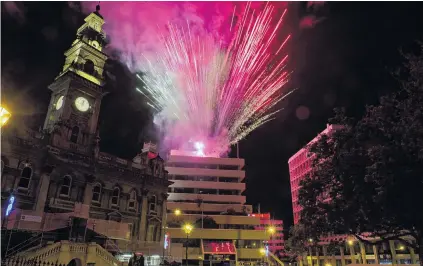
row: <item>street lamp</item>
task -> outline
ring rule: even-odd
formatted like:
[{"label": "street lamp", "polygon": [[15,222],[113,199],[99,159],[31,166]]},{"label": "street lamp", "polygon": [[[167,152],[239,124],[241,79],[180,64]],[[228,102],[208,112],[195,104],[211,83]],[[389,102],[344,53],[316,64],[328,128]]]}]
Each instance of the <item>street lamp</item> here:
[{"label": "street lamp", "polygon": [[267,229],[268,233],[271,235],[272,235],[276,232],[276,228],[273,226],[269,226]]},{"label": "street lamp", "polygon": [[194,229],[193,225],[192,225],[188,223],[187,223],[183,225],[182,229],[186,234],[187,238],[186,236],[186,265],[188,266],[188,241],[189,235],[193,230]]},{"label": "street lamp", "polygon": [[175,217],[176,216],[180,216],[181,214],[182,213],[180,209],[175,209],[174,212]]},{"label": "street lamp", "polygon": [[7,122],[11,116],[11,113],[3,107],[0,104],[0,127],[3,127]]}]

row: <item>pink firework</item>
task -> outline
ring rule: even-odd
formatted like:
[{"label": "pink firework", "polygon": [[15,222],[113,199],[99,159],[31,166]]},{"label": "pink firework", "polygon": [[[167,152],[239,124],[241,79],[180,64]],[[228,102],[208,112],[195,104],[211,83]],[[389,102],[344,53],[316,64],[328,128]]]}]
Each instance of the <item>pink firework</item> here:
[{"label": "pink firework", "polygon": [[290,93],[284,88],[290,75],[285,66],[288,58],[284,48],[290,37],[289,35],[282,38],[279,36],[287,10],[285,3],[209,2],[106,2],[101,12],[106,19],[106,32],[111,35],[112,47],[122,52],[122,58],[133,71],[142,71],[146,74],[142,78],[146,87],[141,91],[149,100],[148,104],[158,111],[155,120],[163,129],[167,140],[179,148],[191,148],[197,150],[198,155],[225,153],[230,145],[242,139],[259,126],[274,118],[276,104]]}]

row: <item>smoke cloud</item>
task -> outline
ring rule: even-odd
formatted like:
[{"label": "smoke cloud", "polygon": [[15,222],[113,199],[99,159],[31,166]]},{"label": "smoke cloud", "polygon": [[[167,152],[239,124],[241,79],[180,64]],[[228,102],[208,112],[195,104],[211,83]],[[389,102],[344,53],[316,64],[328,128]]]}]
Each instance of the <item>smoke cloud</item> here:
[{"label": "smoke cloud", "polygon": [[322,1],[308,1],[307,4],[307,12],[310,14],[305,16],[300,20],[300,28],[307,29],[313,28],[319,23],[325,19],[324,17],[318,17],[317,12],[324,6],[326,2]]},{"label": "smoke cloud", "polygon": [[24,4],[21,2],[3,2],[4,11],[9,15],[14,18],[17,22],[21,24],[25,23],[26,20],[25,16],[26,10]]}]

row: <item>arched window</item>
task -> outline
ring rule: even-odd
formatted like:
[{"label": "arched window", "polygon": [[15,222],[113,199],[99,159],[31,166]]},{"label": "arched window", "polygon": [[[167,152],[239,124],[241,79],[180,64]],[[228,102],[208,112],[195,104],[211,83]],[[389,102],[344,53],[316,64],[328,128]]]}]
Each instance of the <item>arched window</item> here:
[{"label": "arched window", "polygon": [[101,201],[101,186],[100,184],[96,184],[93,188],[92,201],[98,203]]},{"label": "arched window", "polygon": [[18,184],[18,188],[24,189],[28,189],[30,184],[30,181],[32,177],[32,168],[28,166],[25,166],[22,170],[20,179]]},{"label": "arched window", "polygon": [[70,195],[72,179],[71,176],[67,175],[63,177],[63,182],[60,189],[60,196],[64,196],[69,197]]},{"label": "arched window", "polygon": [[119,202],[120,190],[118,187],[115,187],[113,190],[111,200],[111,205],[114,206],[118,206]]},{"label": "arched window", "polygon": [[94,63],[90,60],[86,60],[85,64],[84,65],[84,72],[85,72],[92,75],[93,74],[95,70]]},{"label": "arched window", "polygon": [[153,195],[150,199],[149,206],[149,210],[150,212],[154,212],[156,211],[156,207],[157,199],[156,195]]},{"label": "arched window", "polygon": [[136,208],[136,201],[137,195],[135,190],[133,190],[130,192],[128,204],[128,209],[131,210],[135,210]]},{"label": "arched window", "polygon": [[70,140],[71,142],[76,143],[77,143],[79,134],[79,127],[75,126],[72,129]]}]

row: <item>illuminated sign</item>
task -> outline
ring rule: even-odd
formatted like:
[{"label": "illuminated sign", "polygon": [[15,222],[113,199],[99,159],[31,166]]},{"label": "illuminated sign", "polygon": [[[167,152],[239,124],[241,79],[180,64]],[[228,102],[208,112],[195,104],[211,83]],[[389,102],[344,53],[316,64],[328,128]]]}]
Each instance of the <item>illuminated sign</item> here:
[{"label": "illuminated sign", "polygon": [[167,249],[169,245],[170,240],[169,235],[169,233],[166,233],[164,237],[164,249]]},{"label": "illuminated sign", "polygon": [[8,206],[7,204],[6,214],[5,212],[6,217],[9,216],[10,212],[12,211],[15,200],[15,197],[12,195],[9,199]]},{"label": "illuminated sign", "polygon": [[236,250],[234,244],[231,242],[210,242],[204,241],[203,244],[204,249],[204,253],[213,254],[235,254],[236,252]]}]

